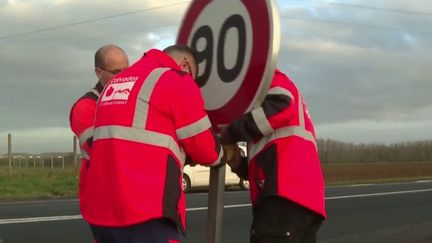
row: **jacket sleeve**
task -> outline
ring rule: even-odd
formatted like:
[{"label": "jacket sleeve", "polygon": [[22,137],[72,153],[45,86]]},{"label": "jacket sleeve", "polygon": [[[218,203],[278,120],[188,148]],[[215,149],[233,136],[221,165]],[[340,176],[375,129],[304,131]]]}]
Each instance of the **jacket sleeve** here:
[{"label": "jacket sleeve", "polygon": [[268,92],[262,105],[245,114],[238,119],[229,124],[223,140],[227,142],[252,141],[259,139],[264,136],[270,135],[275,129],[285,126],[287,121],[296,115],[295,103],[296,103],[293,95],[289,90],[284,80],[289,78],[279,72],[275,74],[272,85]]},{"label": "jacket sleeve", "polygon": [[88,99],[80,99],[72,108],[70,114],[70,127],[74,134],[78,137],[80,147],[84,158],[89,159],[90,153],[90,149],[92,144],[93,136],[93,127],[95,112],[95,101]]},{"label": "jacket sleeve", "polygon": [[176,85],[173,95],[176,96],[172,109],[174,116],[176,131],[176,136],[184,149],[188,157],[195,163],[208,166],[214,166],[219,164],[223,155],[223,149],[211,127],[211,124],[207,115],[204,109],[204,102],[199,88],[191,78],[189,75],[182,76],[181,85]]}]

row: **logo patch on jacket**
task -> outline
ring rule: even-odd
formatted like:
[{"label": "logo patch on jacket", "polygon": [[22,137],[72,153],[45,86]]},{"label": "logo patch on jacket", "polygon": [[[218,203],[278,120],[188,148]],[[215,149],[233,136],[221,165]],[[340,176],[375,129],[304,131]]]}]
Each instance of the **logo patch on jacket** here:
[{"label": "logo patch on jacket", "polygon": [[132,77],[128,78],[117,78],[111,81],[107,86],[101,98],[101,102],[118,101],[127,101],[137,78],[138,77]]}]

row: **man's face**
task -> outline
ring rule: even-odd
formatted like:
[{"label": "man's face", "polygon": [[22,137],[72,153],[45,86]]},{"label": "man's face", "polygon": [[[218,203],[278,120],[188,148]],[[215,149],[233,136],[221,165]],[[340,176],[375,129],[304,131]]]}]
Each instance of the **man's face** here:
[{"label": "man's face", "polygon": [[111,79],[117,74],[121,72],[129,66],[128,58],[127,58],[126,54],[116,49],[115,49],[108,51],[105,55],[104,60],[104,64],[106,64],[102,67],[96,67],[95,70],[96,74],[98,77],[102,85],[105,86],[107,82]]}]

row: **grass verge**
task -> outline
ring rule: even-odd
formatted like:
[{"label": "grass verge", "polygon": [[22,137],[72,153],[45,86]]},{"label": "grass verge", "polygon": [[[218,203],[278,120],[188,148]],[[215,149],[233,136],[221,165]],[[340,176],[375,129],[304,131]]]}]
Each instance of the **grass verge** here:
[{"label": "grass verge", "polygon": [[[78,179],[73,168],[68,168],[64,169],[58,168],[51,169],[45,168],[14,168],[10,176],[6,166],[0,166],[0,200],[15,200],[38,199],[65,198],[70,198],[77,197],[77,191]],[[401,182],[423,180],[432,180],[432,162],[407,162],[405,163],[333,163],[323,164],[323,170],[325,181],[327,186],[354,184],[373,183],[380,183]]]},{"label": "grass verge", "polygon": [[323,172],[326,184],[327,185],[340,185],[349,184],[372,183],[377,183],[400,182],[407,181],[428,180],[432,179],[432,162],[409,162],[399,163],[331,163],[323,165]]},{"label": "grass verge", "polygon": [[0,173],[0,200],[29,199],[67,198],[73,197],[77,197],[77,188],[78,180],[73,169],[42,169],[36,168],[27,169],[25,168],[13,169],[11,175],[3,168]]}]

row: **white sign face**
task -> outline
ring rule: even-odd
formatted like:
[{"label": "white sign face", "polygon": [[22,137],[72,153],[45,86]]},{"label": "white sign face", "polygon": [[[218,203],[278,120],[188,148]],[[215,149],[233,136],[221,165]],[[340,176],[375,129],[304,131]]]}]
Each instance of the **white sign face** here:
[{"label": "white sign face", "polygon": [[201,89],[207,111],[214,128],[221,124],[226,124],[240,116],[262,102],[268,90],[276,67],[277,55],[279,50],[280,32],[278,14],[273,0],[252,1],[242,0],[195,0],[191,4],[180,29],[177,41],[178,44],[185,44],[189,46],[196,52],[199,70],[196,82]]},{"label": "white sign face", "polygon": [[[202,57],[198,67],[200,71],[198,75],[204,83],[201,89],[205,102],[206,110],[215,110],[224,106],[227,102],[231,100],[240,88],[246,74],[247,68],[249,66],[252,47],[252,29],[250,17],[244,5],[239,1],[234,1],[230,0],[230,6],[228,9],[225,1],[211,1],[199,16],[193,27],[192,32],[196,34],[189,36],[188,42]],[[211,32],[207,31],[207,25]],[[208,81],[206,83],[202,77]],[[218,95],[214,94],[216,90]]]}]

